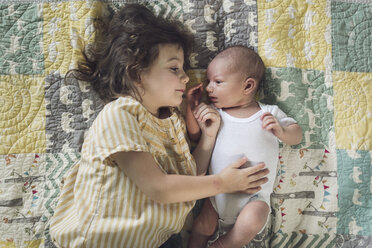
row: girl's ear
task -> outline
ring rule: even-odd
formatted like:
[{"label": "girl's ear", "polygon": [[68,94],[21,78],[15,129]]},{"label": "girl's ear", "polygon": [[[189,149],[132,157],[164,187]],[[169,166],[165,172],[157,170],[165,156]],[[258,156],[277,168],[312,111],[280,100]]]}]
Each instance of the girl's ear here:
[{"label": "girl's ear", "polygon": [[134,85],[137,89],[141,96],[143,96],[143,95],[145,91],[143,84],[140,82],[134,82]]},{"label": "girl's ear", "polygon": [[245,94],[249,94],[253,92],[256,88],[258,84],[257,83],[255,79],[251,78],[247,78],[244,83],[244,92]]}]

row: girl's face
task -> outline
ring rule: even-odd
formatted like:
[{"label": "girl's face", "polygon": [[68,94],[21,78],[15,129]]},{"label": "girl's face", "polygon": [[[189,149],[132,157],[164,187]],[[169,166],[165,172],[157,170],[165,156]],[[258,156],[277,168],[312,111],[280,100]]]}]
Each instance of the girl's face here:
[{"label": "girl's face", "polygon": [[159,44],[159,54],[157,59],[153,63],[148,70],[141,75],[141,83],[144,91],[142,97],[142,103],[146,109],[156,116],[158,116],[158,111],[160,107],[178,106],[182,101],[182,97],[186,87],[186,83],[190,80],[183,69],[184,63],[184,53],[182,47],[176,44]]},{"label": "girl's face", "polygon": [[245,77],[240,73],[231,71],[229,64],[228,58],[217,58],[212,60],[207,69],[207,74],[209,82],[206,88],[210,101],[218,108],[228,108],[241,106],[243,104],[247,101],[247,96],[244,95],[245,84],[244,83]]}]

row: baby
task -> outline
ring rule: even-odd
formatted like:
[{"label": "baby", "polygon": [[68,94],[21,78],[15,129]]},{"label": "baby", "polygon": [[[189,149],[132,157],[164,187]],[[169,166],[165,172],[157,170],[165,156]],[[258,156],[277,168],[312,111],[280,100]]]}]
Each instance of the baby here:
[{"label": "baby", "polygon": [[[210,247],[240,247],[250,242],[265,226],[270,210],[270,197],[275,179],[279,152],[278,139],[291,146],[300,143],[302,139],[302,130],[295,120],[289,117],[275,105],[266,105],[256,100],[256,95],[263,77],[265,68],[262,59],[253,50],[243,46],[233,46],[222,51],[212,60],[207,69],[207,75],[209,82],[206,88],[211,103],[218,111],[221,117],[221,124],[212,155],[209,170],[210,174],[218,174],[225,166],[241,157],[247,157],[249,161],[244,166],[250,166],[264,161],[270,172],[268,176],[269,182],[263,185],[258,193],[251,195],[238,192],[234,193],[220,194],[205,200],[200,215],[195,219],[188,247],[205,247],[211,236],[219,226],[220,233],[227,233],[218,238]],[[202,118],[200,108],[204,106],[199,103],[203,89],[201,83],[187,92],[187,112],[186,116],[187,128],[191,140],[198,140],[201,132],[197,122]]]}]

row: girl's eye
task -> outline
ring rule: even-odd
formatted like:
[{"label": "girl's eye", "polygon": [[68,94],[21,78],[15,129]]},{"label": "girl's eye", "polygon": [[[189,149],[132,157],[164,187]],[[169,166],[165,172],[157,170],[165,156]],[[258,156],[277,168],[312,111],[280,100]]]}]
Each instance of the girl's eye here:
[{"label": "girl's eye", "polygon": [[216,84],[221,84],[223,82],[219,81],[216,81]]},{"label": "girl's eye", "polygon": [[178,72],[179,68],[175,67],[171,67],[173,68],[169,68],[174,72]]}]

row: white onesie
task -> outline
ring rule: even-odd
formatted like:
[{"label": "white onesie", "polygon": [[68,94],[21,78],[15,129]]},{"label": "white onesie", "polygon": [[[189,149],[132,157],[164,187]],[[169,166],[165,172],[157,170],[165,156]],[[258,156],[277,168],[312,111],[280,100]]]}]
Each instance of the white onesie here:
[{"label": "white onesie", "polygon": [[270,195],[272,192],[275,179],[279,153],[279,147],[278,138],[271,133],[262,128],[262,122],[260,118],[263,113],[268,112],[275,116],[282,126],[286,126],[297,122],[294,119],[290,118],[275,105],[266,105],[259,103],[261,110],[248,118],[237,118],[228,114],[221,109],[217,109],[221,116],[221,124],[211,159],[210,170],[210,174],[217,174],[230,164],[244,156],[248,158],[247,166],[256,164],[263,161],[268,169],[269,167],[270,172],[267,176],[269,181],[262,186],[262,190],[254,195],[249,195],[241,193],[227,194],[219,194],[211,198],[212,204],[218,213],[220,220],[224,226],[230,226],[234,224],[239,213],[246,204],[251,201],[261,200],[266,202],[270,207]]}]

